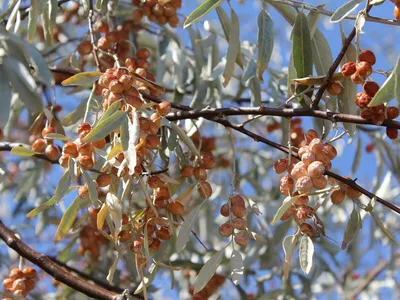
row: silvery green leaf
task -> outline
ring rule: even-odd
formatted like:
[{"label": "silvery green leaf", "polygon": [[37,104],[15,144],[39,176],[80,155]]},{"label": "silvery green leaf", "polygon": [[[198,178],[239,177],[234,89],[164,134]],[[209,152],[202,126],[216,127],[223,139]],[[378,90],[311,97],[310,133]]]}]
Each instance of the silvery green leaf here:
[{"label": "silvery green leaf", "polygon": [[99,123],[92,129],[88,135],[83,138],[84,143],[85,142],[92,142],[97,141],[105,137],[112,132],[119,128],[124,121],[127,116],[125,111],[118,111],[113,114],[107,118],[103,119],[101,119]]},{"label": "silvery green leaf", "polygon": [[291,196],[286,197],[283,203],[274,216],[273,221],[272,219],[271,225],[275,225],[286,211],[289,207],[289,206],[293,204],[296,199],[300,197],[300,195],[298,195],[294,197],[289,197]]},{"label": "silvery green leaf", "polygon": [[92,177],[84,170],[81,170],[84,180],[88,188],[89,196],[89,198],[92,204],[96,207],[97,207],[99,203],[98,200],[97,186],[96,185],[93,181]]},{"label": "silvery green leaf", "polygon": [[80,197],[76,197],[73,201],[71,205],[67,209],[62,217],[56,232],[54,242],[57,243],[65,237],[72,225],[79,211],[82,199]]},{"label": "silvery green leaf", "polygon": [[261,86],[259,81],[254,77],[250,80],[251,102],[251,105],[255,107],[257,107],[261,106],[262,102],[261,95]]},{"label": "silvery green leaf", "polygon": [[110,217],[114,224],[115,228],[115,234],[114,238],[116,241],[119,232],[121,231],[122,227],[122,207],[120,199],[115,195],[114,194],[109,192],[110,193],[107,193],[105,204],[106,202],[108,212]]},{"label": "silvery green leaf", "polygon": [[40,11],[40,6],[38,2],[38,0],[31,0],[30,4],[30,8],[28,18],[28,23],[27,27],[28,35],[28,42],[32,42],[37,33],[37,19],[39,16],[41,12]]},{"label": "silvery green leaf", "polygon": [[231,274],[232,280],[235,285],[238,285],[241,278],[243,274],[244,268],[244,264],[243,259],[241,255],[237,250],[233,250],[232,253],[230,265],[231,269]]},{"label": "silvery green leaf", "polygon": [[10,56],[3,56],[3,63],[9,79],[12,85],[14,90],[19,96],[27,108],[31,113],[37,113],[42,111],[43,106],[42,101],[40,97],[35,90],[37,85],[29,72],[23,64]]},{"label": "silvery green leaf", "polygon": [[400,104],[400,92],[397,90],[400,89],[400,55],[397,60],[396,64],[392,72],[382,85],[368,106],[370,107],[379,105],[380,104],[388,102],[395,97]]},{"label": "silvery green leaf", "polygon": [[298,237],[297,233],[296,235],[290,235],[285,237],[282,243],[283,250],[284,254],[284,261],[283,265],[284,279],[287,279],[289,276],[290,265],[297,242]]},{"label": "silvery green leaf", "polygon": [[342,20],[347,16],[354,10],[358,7],[360,3],[364,1],[365,0],[351,0],[340,7],[334,12],[330,19],[331,23],[336,23],[341,21]]},{"label": "silvery green leaf", "polygon": [[[136,148],[136,144],[139,137],[140,132],[139,127],[139,119],[138,115],[136,111],[132,111],[132,123],[127,117],[127,127],[128,139],[127,144],[121,139],[122,144],[125,156],[127,160],[127,162],[129,170],[129,174],[131,175],[135,172],[135,168],[137,164]],[[121,132],[121,137],[122,135],[122,130]]]},{"label": "silvery green leaf", "polygon": [[225,251],[221,250],[217,252],[204,264],[204,265],[201,269],[197,277],[196,278],[194,286],[194,294],[195,294],[202,290],[212,277],[215,273],[221,262],[224,256],[224,252]]},{"label": "silvery green leaf", "polygon": [[397,242],[395,238],[394,237],[385,226],[383,223],[375,213],[376,212],[370,211],[370,213],[376,223],[387,237],[393,242],[397,244]]},{"label": "silvery green leaf", "polygon": [[263,83],[263,78],[262,74],[268,67],[269,62],[271,57],[274,45],[274,32],[273,23],[272,19],[268,13],[264,8],[260,13],[258,17],[258,46],[257,69],[257,76],[259,80]]},{"label": "silvery green leaf", "polygon": [[239,19],[234,10],[231,8],[231,24],[230,22],[231,28],[230,33],[229,44],[227,54],[227,60],[223,74],[223,79],[222,86],[226,87],[233,75],[235,64],[236,58],[239,52],[240,46],[240,24]]},{"label": "silvery green leaf", "polygon": [[44,35],[45,40],[47,45],[50,46],[53,42],[53,33],[51,28],[50,13],[50,2],[48,1],[44,4],[43,12],[41,15],[42,22]]},{"label": "silvery green leaf", "polygon": [[244,70],[242,75],[241,82],[243,85],[248,86],[249,84],[249,80],[254,77],[256,76],[257,68],[256,62],[252,59],[250,59],[247,64]]},{"label": "silvery green leaf", "polygon": [[207,0],[195,9],[187,18],[184,23],[184,28],[185,28],[189,26],[198,20],[206,15],[221,4],[224,0]]},{"label": "silvery green leaf", "polygon": [[117,268],[119,260],[120,260],[120,255],[118,254],[115,258],[114,262],[113,263],[108,272],[108,274],[106,278],[109,283],[111,284],[113,281],[115,272]]},{"label": "silvery green leaf", "polygon": [[342,243],[341,248],[343,250],[347,247],[348,243],[350,243],[353,239],[360,227],[360,221],[359,215],[356,209],[353,209],[353,210],[349,218]]},{"label": "silvery green leaf", "polygon": [[70,172],[73,172],[73,170],[67,170],[63,175],[59,181],[55,191],[54,194],[54,199],[55,203],[59,203],[63,198],[69,191],[71,180]]},{"label": "silvery green leaf", "polygon": [[183,250],[189,240],[191,231],[193,227],[198,215],[204,201],[200,205],[193,209],[182,224],[177,237],[176,246],[176,251],[179,252]]},{"label": "silvery green leaf", "polygon": [[[318,10],[314,10],[316,11],[310,11],[308,15],[307,15],[309,30],[310,28],[310,36],[313,37],[315,32],[317,28],[318,23],[321,16],[321,15]],[[325,4],[322,5],[318,5],[317,7],[321,9],[325,8]]]},{"label": "silvery green leaf", "polygon": [[362,141],[360,137],[358,137],[357,140],[356,151],[352,165],[351,172],[351,174],[355,174],[358,168],[360,163],[363,150],[363,146]]},{"label": "silvery green leaf", "polygon": [[304,235],[301,239],[299,247],[299,255],[300,265],[304,273],[308,275],[311,270],[314,251],[314,245],[310,237],[306,235]]},{"label": "silvery green leaf", "polygon": [[147,273],[144,277],[144,280],[140,282],[139,286],[137,288],[134,293],[135,294],[141,293],[143,290],[144,284],[147,286],[149,286],[153,281],[157,272],[159,267],[156,263],[152,263],[149,268],[148,271],[148,275]]},{"label": "silvery green leaf", "polygon": [[19,0],[14,7],[11,12],[9,17],[7,21],[6,28],[7,31],[11,31],[11,29],[15,24],[16,18],[17,20],[17,15],[18,15],[21,2],[21,0]]},{"label": "silvery green leaf", "polygon": [[3,128],[7,124],[9,117],[10,112],[11,96],[12,98],[11,88],[9,84],[9,80],[6,73],[5,69],[3,65],[0,65],[0,96],[1,94],[0,101],[1,108],[0,115],[0,127]]},{"label": "silvery green leaf", "polygon": [[308,21],[306,16],[304,13],[300,12],[296,18],[293,28],[293,60],[294,66],[296,70],[298,78],[306,77],[312,74],[313,61],[312,48],[310,33],[308,26]]}]

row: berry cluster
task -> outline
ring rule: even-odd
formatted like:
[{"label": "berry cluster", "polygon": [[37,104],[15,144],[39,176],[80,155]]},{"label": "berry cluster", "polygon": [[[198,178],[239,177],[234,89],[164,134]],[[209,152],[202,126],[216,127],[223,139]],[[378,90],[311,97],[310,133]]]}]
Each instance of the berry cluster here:
[{"label": "berry cluster", "polygon": [[[22,270],[20,269],[12,269],[8,277],[3,280],[3,286],[6,291],[11,293],[17,297],[26,297],[28,292],[34,289],[36,284],[37,276],[36,270],[29,267]],[[9,300],[14,299],[10,297],[4,297],[3,300]]]},{"label": "berry cluster", "polygon": [[61,147],[60,146],[53,143],[53,139],[46,138],[46,135],[53,133],[55,133],[55,128],[51,126],[47,126],[42,130],[41,134],[42,138],[38,138],[33,142],[31,147],[34,152],[42,154],[45,154],[48,159],[52,161],[54,161],[58,159],[60,155],[61,151]]},{"label": "berry cluster", "polygon": [[89,210],[89,220],[88,224],[83,227],[80,231],[80,241],[81,245],[78,247],[77,252],[79,255],[83,255],[87,254],[94,263],[99,259],[100,255],[100,251],[101,245],[105,244],[109,241],[97,230],[97,218],[98,210],[91,208]]},{"label": "berry cluster", "polygon": [[[239,194],[235,194],[230,197],[229,201],[221,206],[220,211],[221,215],[225,217],[231,217],[231,213],[235,218],[233,218],[229,221],[221,225],[219,229],[219,232],[222,236],[227,237],[234,235],[234,239],[237,244],[241,246],[248,246],[248,238],[247,234],[245,230],[247,227],[247,222],[243,217],[246,215],[247,211],[245,207],[245,202],[243,197]],[[240,231],[234,234],[234,232],[235,229]]]},{"label": "berry cluster", "polygon": [[395,18],[399,23],[400,21],[400,0],[389,0],[395,4],[395,5],[393,13]]},{"label": "berry cluster", "polygon": [[140,23],[143,17],[147,17],[148,20],[152,22],[156,22],[161,25],[165,25],[168,23],[171,27],[176,28],[179,23],[179,19],[177,15],[177,9],[181,8],[182,4],[182,0],[171,0],[164,4],[160,1],[156,0],[132,0],[132,4],[139,7],[132,12],[133,22]]},{"label": "berry cluster", "polygon": [[[359,63],[352,62],[348,62],[342,66],[341,73],[345,76],[351,76],[351,80],[356,84],[362,84],[362,92],[357,93],[354,100],[356,105],[361,109],[360,114],[361,117],[367,120],[371,120],[375,125],[380,125],[387,119],[396,119],[399,115],[399,111],[397,107],[387,107],[383,104],[371,107],[368,106],[380,88],[376,82],[371,80],[366,80],[372,73],[372,67],[376,62],[376,58],[374,54],[371,50],[363,50],[358,57]],[[386,130],[387,136],[391,139],[396,139],[398,136],[398,129],[387,127]]]}]

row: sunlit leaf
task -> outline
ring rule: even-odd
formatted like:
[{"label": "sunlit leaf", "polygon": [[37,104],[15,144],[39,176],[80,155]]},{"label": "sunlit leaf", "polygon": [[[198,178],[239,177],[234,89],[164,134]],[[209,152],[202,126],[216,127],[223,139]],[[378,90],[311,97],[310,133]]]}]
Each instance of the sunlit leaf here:
[{"label": "sunlit leaf", "polygon": [[224,252],[225,251],[221,250],[217,252],[204,264],[204,265],[201,269],[197,277],[196,278],[194,286],[194,294],[195,294],[202,290],[215,273],[221,262],[224,256]]},{"label": "sunlit leaf", "polygon": [[341,247],[343,251],[347,246],[353,239],[355,235],[360,227],[360,222],[359,215],[356,209],[353,209],[348,221]]},{"label": "sunlit leaf", "polygon": [[293,28],[293,62],[297,73],[297,77],[304,77],[308,76],[312,74],[313,58],[312,53],[312,49],[310,33],[308,26],[308,22],[307,18],[305,14],[300,12],[296,18]]},{"label": "sunlit leaf", "polygon": [[95,81],[99,79],[99,77],[104,73],[95,71],[90,71],[92,72],[83,72],[76,74],[61,82],[62,86],[91,86]]},{"label": "sunlit leaf", "polygon": [[17,147],[13,147],[10,152],[11,154],[23,157],[29,157],[34,155],[37,154],[37,153],[30,149],[22,146],[15,146]]},{"label": "sunlit leaf", "polygon": [[139,285],[136,289],[134,293],[135,294],[141,293],[143,290],[143,281],[146,286],[149,286],[153,281],[157,272],[159,267],[156,263],[152,263],[148,270],[148,275],[147,273],[144,277],[144,280],[141,281]]},{"label": "sunlit leaf", "polygon": [[92,178],[85,170],[81,170],[84,180],[87,186],[88,186],[89,198],[90,199],[92,204],[97,205],[98,203],[98,198],[97,187]]},{"label": "sunlit leaf", "polygon": [[9,118],[10,111],[11,97],[12,97],[11,88],[8,81],[9,81],[7,76],[3,65],[0,65],[0,96],[1,94],[0,101],[1,108],[0,115],[0,125],[2,129],[7,123]]},{"label": "sunlit leaf", "polygon": [[333,14],[330,19],[331,22],[334,23],[340,22],[342,20],[347,16],[354,10],[357,8],[360,3],[364,1],[365,0],[352,0],[344,4],[336,10]]},{"label": "sunlit leaf", "polygon": [[293,204],[295,200],[301,196],[302,195],[298,195],[296,196],[291,198],[290,196],[284,199],[282,206],[280,207],[274,216],[273,221],[272,219],[271,225],[275,225],[286,211],[289,207],[289,206]]},{"label": "sunlit leaf", "polygon": [[121,140],[122,146],[129,170],[129,174],[131,175],[135,172],[135,168],[137,164],[136,146],[139,136],[140,131],[139,128],[139,117],[136,111],[133,111],[131,115],[132,119],[132,123],[128,117],[121,128]]},{"label": "sunlit leaf", "polygon": [[57,243],[63,239],[68,232],[74,221],[79,211],[81,204],[82,198],[78,197],[74,199],[72,203],[65,212],[56,231],[55,238],[54,242]]},{"label": "sunlit leaf", "polygon": [[227,53],[225,69],[222,75],[223,77],[223,81],[222,83],[224,87],[226,87],[233,75],[236,59],[239,52],[240,46],[240,24],[239,19],[237,15],[233,9],[231,9],[231,16],[230,31],[229,44]]},{"label": "sunlit leaf", "polygon": [[56,189],[54,193],[55,202],[58,203],[62,200],[62,199],[69,191],[71,180],[70,172],[73,172],[73,170],[67,170],[60,179],[57,185]]},{"label": "sunlit leaf", "polygon": [[184,23],[184,28],[185,28],[189,26],[198,20],[206,15],[221,4],[224,0],[207,0],[195,9],[187,18]]},{"label": "sunlit leaf", "polygon": [[67,137],[64,135],[57,133],[50,133],[45,136],[46,139],[55,140],[66,141],[70,141],[73,139],[68,137]]},{"label": "sunlit leaf", "polygon": [[126,112],[121,110],[116,112],[109,117],[105,119],[103,119],[90,131],[88,135],[83,138],[83,142],[93,142],[102,139],[112,132],[120,128],[121,125],[124,121],[126,117]]},{"label": "sunlit leaf", "polygon": [[290,265],[297,242],[298,237],[297,233],[296,235],[290,235],[285,237],[282,243],[283,250],[284,252],[284,263],[283,265],[284,279],[288,279],[289,275]]}]

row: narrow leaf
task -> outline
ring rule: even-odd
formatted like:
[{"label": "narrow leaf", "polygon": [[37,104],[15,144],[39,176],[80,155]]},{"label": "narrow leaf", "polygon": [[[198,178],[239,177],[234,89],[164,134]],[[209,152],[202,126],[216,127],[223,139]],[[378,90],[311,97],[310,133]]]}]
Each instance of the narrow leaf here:
[{"label": "narrow leaf", "polygon": [[215,273],[221,262],[224,256],[224,252],[225,251],[221,250],[217,252],[206,262],[206,263],[201,269],[197,277],[196,278],[194,286],[194,294],[195,294],[202,290]]},{"label": "narrow leaf", "polygon": [[67,170],[60,179],[54,193],[55,202],[58,203],[62,200],[62,199],[69,191],[71,180],[70,172],[74,170]]},{"label": "narrow leaf", "polygon": [[171,127],[178,135],[181,141],[188,147],[191,152],[199,158],[201,157],[201,155],[197,148],[195,146],[193,142],[187,135],[183,130],[183,129],[174,123],[172,122],[170,122]]},{"label": "narrow leaf", "polygon": [[343,241],[341,247],[343,251],[352,240],[357,232],[360,226],[360,221],[358,213],[354,208],[349,218],[346,229],[344,235]]},{"label": "narrow leaf", "polygon": [[185,21],[183,27],[185,28],[189,26],[198,20],[206,15],[221,4],[224,0],[207,0],[194,10],[188,17]]},{"label": "narrow leaf", "polygon": [[339,22],[345,18],[347,16],[354,10],[357,8],[360,3],[364,1],[365,0],[351,0],[340,7],[334,12],[330,19],[330,20],[331,23],[335,23]]},{"label": "narrow leaf", "polygon": [[98,198],[97,187],[92,178],[85,170],[81,170],[85,182],[88,187],[89,197],[90,200],[92,204],[98,204]]},{"label": "narrow leaf", "polygon": [[127,123],[128,143],[124,145],[124,139],[122,139],[122,129],[121,132],[121,140],[124,152],[125,157],[127,160],[127,164],[129,169],[129,173],[130,175],[134,174],[136,165],[137,165],[136,144],[138,140],[140,131],[139,128],[139,119],[138,115],[136,111],[133,111],[131,115],[132,117],[132,123],[127,117]]},{"label": "narrow leaf", "polygon": [[306,235],[304,235],[301,240],[300,242],[299,249],[299,253],[300,265],[302,269],[305,274],[309,274],[310,271],[312,267],[312,262],[314,251],[314,246],[312,241],[310,237]]},{"label": "narrow leaf", "polygon": [[97,141],[105,137],[112,132],[118,129],[124,121],[126,117],[126,112],[124,111],[117,111],[109,117],[105,119],[100,121],[90,132],[87,136],[84,137],[83,142],[92,142]]},{"label": "narrow leaf", "polygon": [[95,81],[99,79],[99,78],[103,73],[101,72],[93,71],[91,72],[82,72],[72,76],[65,80],[60,83],[64,86],[88,86],[92,85]]},{"label": "narrow leaf", "polygon": [[79,211],[82,199],[78,197],[74,199],[72,203],[69,207],[65,212],[61,220],[55,235],[55,241],[53,242],[57,243],[63,239],[68,232],[74,221]]},{"label": "narrow leaf", "polygon": [[241,278],[243,274],[244,268],[244,264],[243,259],[241,255],[237,250],[233,250],[232,253],[230,265],[231,267],[231,274],[232,280],[235,285],[238,285]]},{"label": "narrow leaf", "polygon": [[28,18],[28,23],[27,27],[28,33],[28,41],[31,42],[32,42],[37,33],[37,19],[39,15],[39,5],[38,0],[31,0],[30,4],[30,8]]},{"label": "narrow leaf", "polygon": [[393,236],[388,230],[383,223],[375,213],[376,212],[370,211],[370,213],[376,223],[387,237],[393,242],[397,244],[397,242]]},{"label": "narrow leaf", "polygon": [[37,153],[30,149],[22,146],[16,146],[18,147],[13,147],[11,151],[10,152],[11,154],[16,155],[22,157],[29,157],[34,155],[37,154]]},{"label": "narrow leaf", "polygon": [[286,211],[289,207],[289,206],[293,204],[295,200],[301,196],[302,195],[297,195],[297,196],[290,198],[290,196],[284,199],[282,206],[279,208],[273,219],[271,223],[271,225],[275,225]]},{"label": "narrow leaf", "polygon": [[235,64],[236,58],[239,52],[240,46],[240,24],[239,19],[237,15],[233,9],[231,9],[231,27],[229,40],[229,44],[227,54],[227,60],[223,74],[223,79],[222,86],[226,87],[233,75]]},{"label": "narrow leaf", "polygon": [[285,281],[289,276],[290,265],[297,242],[298,236],[298,234],[297,234],[295,235],[286,236],[283,241],[282,244],[283,249],[284,253],[284,263],[283,265],[284,277]]},{"label": "narrow leaf", "polygon": [[3,128],[7,124],[9,117],[10,112],[11,96],[12,98],[11,88],[9,84],[9,81],[7,76],[3,65],[0,65],[0,96],[1,94],[0,101],[1,108],[0,115],[0,127]]},{"label": "narrow leaf", "polygon": [[296,18],[293,28],[293,62],[297,73],[297,77],[304,77],[308,76],[312,74],[313,61],[311,40],[310,33],[308,26],[308,21],[306,16],[304,13],[300,12]]},{"label": "narrow leaf", "polygon": [[268,67],[269,62],[271,57],[274,45],[274,32],[273,23],[272,19],[268,13],[264,8],[260,13],[258,17],[258,46],[257,69],[257,76],[260,81],[264,83],[262,74]]}]

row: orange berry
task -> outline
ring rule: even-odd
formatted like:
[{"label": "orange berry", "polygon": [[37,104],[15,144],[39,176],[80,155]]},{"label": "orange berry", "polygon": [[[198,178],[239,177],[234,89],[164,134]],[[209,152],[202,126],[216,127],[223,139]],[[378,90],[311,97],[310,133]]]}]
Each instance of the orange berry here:
[{"label": "orange berry", "polygon": [[305,138],[307,142],[308,143],[309,143],[314,139],[320,138],[319,137],[316,131],[312,129],[310,129],[310,131],[309,129],[305,135]]},{"label": "orange berry", "polygon": [[107,143],[105,138],[102,139],[97,141],[96,141],[92,143],[93,147],[100,149],[104,148],[105,147]]},{"label": "orange berry", "polygon": [[236,218],[232,220],[232,226],[234,229],[243,230],[247,228],[247,223],[245,219],[241,218]]},{"label": "orange berry", "polygon": [[197,167],[193,169],[193,174],[198,181],[203,181],[207,180],[207,172],[205,168],[201,167]]},{"label": "orange berry", "polygon": [[159,136],[155,134],[151,134],[146,137],[146,144],[148,147],[149,148],[153,149],[158,147],[159,143]]},{"label": "orange berry", "polygon": [[329,82],[328,87],[327,85],[327,90],[329,94],[334,95],[339,95],[343,90],[343,88],[341,84],[337,82]]},{"label": "orange berry", "polygon": [[84,155],[80,157],[79,160],[80,167],[85,170],[89,170],[93,168],[94,164],[93,160],[90,156],[86,155]]},{"label": "orange berry", "polygon": [[[309,197],[307,196],[301,196],[296,199],[294,203],[296,206],[300,206],[307,205],[309,201]],[[299,192],[297,191],[292,195],[294,196],[298,196],[299,194]]]},{"label": "orange berry", "polygon": [[222,236],[227,237],[231,236],[233,232],[233,228],[231,224],[227,222],[227,223],[222,224],[219,228],[219,232]]},{"label": "orange berry", "polygon": [[331,195],[331,200],[332,204],[337,205],[341,204],[344,200],[345,196],[345,192],[341,190],[335,190]]},{"label": "orange berry", "polygon": [[78,152],[77,145],[75,143],[71,142],[68,142],[64,144],[63,148],[63,152],[64,154],[68,154],[72,157],[74,158],[78,157],[79,153]]},{"label": "orange berry", "polygon": [[226,203],[222,205],[220,209],[220,212],[222,216],[227,217],[229,216],[229,207],[228,203]]},{"label": "orange berry", "polygon": [[131,232],[130,232],[127,230],[122,230],[118,235],[120,242],[126,242],[130,240],[132,236]]},{"label": "orange berry", "polygon": [[234,239],[237,244],[244,247],[248,245],[249,240],[246,232],[244,231],[242,231],[235,235]]},{"label": "orange berry", "polygon": [[353,75],[356,71],[356,64],[353,62],[348,62],[344,64],[341,69],[341,73],[345,76],[349,76]]},{"label": "orange berry", "polygon": [[53,133],[55,133],[55,129],[53,127],[49,126],[45,127],[42,131],[42,137],[44,137],[48,134]]},{"label": "orange berry", "polygon": [[110,185],[111,181],[111,175],[107,173],[101,173],[96,179],[97,185],[100,187],[105,187],[109,185]]},{"label": "orange berry", "polygon": [[87,185],[83,185],[78,188],[78,195],[83,199],[88,199],[89,197],[89,192],[88,187]]},{"label": "orange berry", "polygon": [[166,226],[162,226],[162,227],[157,228],[155,232],[156,233],[156,237],[161,240],[170,240],[171,238],[171,233],[169,229],[170,228]]},{"label": "orange berry", "polygon": [[154,238],[152,242],[149,247],[149,251],[152,253],[156,253],[160,248],[161,246],[161,242],[158,238]]},{"label": "orange berry", "polygon": [[374,97],[375,95],[378,91],[380,87],[379,86],[375,81],[366,81],[363,85],[363,89],[366,94],[371,97]]},{"label": "orange berry", "polygon": [[316,177],[312,178],[311,177],[314,188],[319,189],[324,189],[327,185],[327,180],[325,176],[319,176],[321,177]]},{"label": "orange berry", "polygon": [[143,48],[139,49],[136,53],[137,58],[140,59],[146,59],[150,58],[151,54],[150,50],[146,48]]},{"label": "orange berry", "polygon": [[399,23],[400,21],[400,3],[397,3],[395,7],[394,8],[394,16]]},{"label": "orange berry", "polygon": [[90,41],[84,41],[78,45],[77,50],[79,54],[83,56],[83,55],[87,55],[91,53],[93,49],[93,47]]},{"label": "orange berry", "polygon": [[337,155],[337,151],[335,147],[330,144],[326,143],[323,147],[323,151],[327,153],[329,157],[330,160],[334,159]]},{"label": "orange berry", "polygon": [[307,176],[307,169],[305,165],[301,160],[300,162],[296,163],[290,173],[291,176],[295,179],[297,179],[304,176]]},{"label": "orange berry", "polygon": [[364,83],[365,79],[363,76],[361,76],[359,72],[355,72],[352,76],[351,74],[351,79],[354,84],[360,84]]},{"label": "orange berry", "polygon": [[389,138],[390,139],[397,139],[398,135],[398,130],[396,128],[392,128],[388,127],[386,129],[386,134]]},{"label": "orange berry", "polygon": [[151,189],[155,189],[160,187],[164,187],[164,183],[159,177],[154,175],[154,176],[149,177],[148,182],[148,184]]},{"label": "orange berry", "polygon": [[181,203],[177,201],[173,201],[168,204],[168,210],[174,215],[181,215],[183,213],[184,209],[184,205]]},{"label": "orange berry", "polygon": [[323,150],[323,143],[320,138],[314,138],[310,143],[309,145],[309,149],[312,153],[317,154],[317,152],[319,152]]},{"label": "orange berry", "polygon": [[198,191],[201,198],[209,198],[212,194],[212,188],[210,184],[206,181],[202,181],[198,183],[197,188]]},{"label": "orange berry", "polygon": [[370,66],[374,65],[376,62],[376,58],[374,54],[371,50],[363,50],[359,55],[359,61],[367,62]]},{"label": "orange berry", "polygon": [[47,145],[44,139],[36,139],[32,145],[32,150],[35,152],[39,153],[43,153],[45,150],[47,146]]},{"label": "orange berry", "polygon": [[304,167],[308,167],[310,164],[316,160],[316,157],[314,153],[310,152],[305,152],[307,153],[304,153],[301,157]]},{"label": "orange berry", "polygon": [[279,159],[279,160],[275,162],[273,167],[275,172],[278,174],[281,174],[286,171],[286,170],[288,166],[288,161],[285,159]]},{"label": "orange berry", "polygon": [[2,283],[5,290],[11,290],[12,288],[12,287],[14,280],[10,278],[5,278]]},{"label": "orange berry", "polygon": [[397,107],[391,106],[393,107],[387,107],[386,113],[389,120],[390,119],[396,119],[399,115],[399,109]]},{"label": "orange berry", "polygon": [[80,143],[77,148],[77,152],[78,150],[79,154],[84,155],[90,156],[92,154],[93,150],[93,144],[91,143]]},{"label": "orange berry", "polygon": [[194,169],[193,166],[188,165],[181,167],[181,176],[185,178],[188,177],[192,176],[193,174]]},{"label": "orange berry", "polygon": [[160,103],[156,106],[156,111],[162,116],[164,116],[171,112],[171,103],[167,101],[164,101]]},{"label": "orange berry", "polygon": [[367,77],[371,75],[372,73],[372,68],[370,64],[368,62],[364,61],[360,61],[356,66],[358,74],[363,77]]},{"label": "orange berry", "polygon": [[294,182],[292,178],[288,176],[285,176],[280,179],[280,192],[285,195],[289,195],[293,190],[294,186]]},{"label": "orange berry", "polygon": [[91,125],[88,123],[84,122],[80,124],[79,124],[77,128],[77,133],[79,134],[85,131],[90,131],[91,129]]},{"label": "orange berry", "polygon": [[356,199],[360,197],[362,194],[362,193],[349,186],[347,186],[346,192],[345,192],[348,197],[352,199]]},{"label": "orange berry", "polygon": [[231,207],[231,211],[234,216],[237,217],[241,218],[245,216],[247,212],[246,208],[243,207],[238,205],[234,205]]},{"label": "orange berry", "polygon": [[300,231],[304,234],[310,237],[313,237],[314,235],[314,229],[311,225],[306,223],[302,223],[300,226]]},{"label": "orange berry", "polygon": [[311,192],[313,188],[313,184],[310,176],[303,176],[298,179],[296,183],[296,189],[302,194],[306,194]]},{"label": "orange berry", "polygon": [[123,92],[124,90],[124,86],[121,82],[116,79],[110,82],[109,87],[110,92],[114,94],[119,94]]},{"label": "orange berry", "polygon": [[97,45],[97,47],[102,50],[106,51],[111,47],[111,43],[106,37],[102,37],[98,40]]},{"label": "orange berry", "polygon": [[72,157],[68,154],[65,154],[61,155],[59,159],[59,163],[62,167],[66,168],[68,166],[69,160]]},{"label": "orange berry", "polygon": [[236,205],[244,208],[245,206],[245,202],[244,198],[241,195],[237,194],[236,195],[232,195],[230,198],[230,200],[231,206]]},{"label": "orange berry", "polygon": [[58,160],[59,156],[60,156],[60,152],[58,148],[59,147],[57,147],[53,145],[48,145],[45,150],[45,154],[49,160],[53,161]]}]

